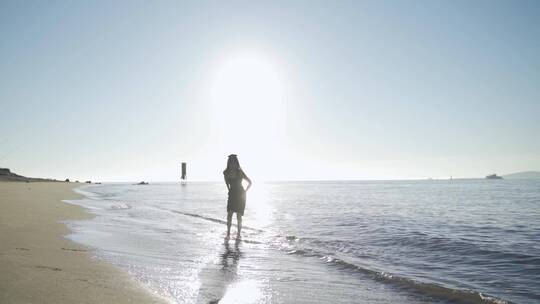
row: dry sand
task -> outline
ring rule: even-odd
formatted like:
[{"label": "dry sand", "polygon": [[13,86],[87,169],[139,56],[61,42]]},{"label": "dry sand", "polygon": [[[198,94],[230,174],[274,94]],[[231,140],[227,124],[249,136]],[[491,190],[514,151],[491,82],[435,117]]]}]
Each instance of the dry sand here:
[{"label": "dry sand", "polygon": [[62,199],[75,199],[81,196],[72,191],[79,184],[67,183],[17,183],[0,182],[0,304],[15,303],[163,303],[164,301],[151,294],[145,289],[130,278],[125,272],[103,262],[92,259],[86,248],[64,238],[69,231],[60,221],[71,219],[79,219],[92,218],[81,207],[64,203]]}]

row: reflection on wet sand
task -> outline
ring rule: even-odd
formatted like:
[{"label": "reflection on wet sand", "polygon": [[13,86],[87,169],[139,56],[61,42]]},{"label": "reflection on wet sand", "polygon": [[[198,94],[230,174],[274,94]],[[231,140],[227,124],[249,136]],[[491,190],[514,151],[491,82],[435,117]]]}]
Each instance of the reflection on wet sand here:
[{"label": "reflection on wet sand", "polygon": [[[230,273],[232,277],[222,296],[219,300],[211,301],[210,303],[230,304],[257,303],[267,303],[271,302],[271,296],[263,294],[263,282],[251,279],[247,279],[243,276],[245,269],[239,273],[238,268],[238,262],[243,255],[243,254],[239,249],[240,240],[236,240],[234,249],[230,248],[227,242],[225,244],[225,250],[221,257],[222,271]],[[244,261],[243,266],[247,259],[243,259]],[[251,257],[253,252],[249,252]]]},{"label": "reflection on wet sand", "polygon": [[223,244],[223,251],[220,255],[220,259],[219,264],[215,263],[211,263],[205,268],[201,272],[199,276],[201,283],[198,296],[197,303],[220,303],[229,286],[237,277],[238,263],[242,255],[240,248],[241,241],[237,239],[233,242],[226,239]]},{"label": "reflection on wet sand", "polygon": [[225,271],[231,272],[235,275],[238,267],[238,262],[243,253],[240,250],[239,245],[242,241],[240,239],[236,239],[234,243],[234,250],[232,250],[229,244],[229,240],[227,238],[224,243],[224,251],[221,255],[221,260],[222,270]]}]

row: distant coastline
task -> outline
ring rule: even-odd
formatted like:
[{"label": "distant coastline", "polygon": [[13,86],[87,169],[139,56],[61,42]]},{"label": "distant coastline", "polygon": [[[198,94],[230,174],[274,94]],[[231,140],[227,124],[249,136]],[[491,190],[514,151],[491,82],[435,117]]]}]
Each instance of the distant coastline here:
[{"label": "distant coastline", "polygon": [[521,171],[523,172],[518,172],[510,174],[503,175],[502,177],[505,179],[540,179],[540,172],[538,171]]},{"label": "distant coastline", "polygon": [[0,168],[0,181],[4,181],[23,182],[53,182],[58,180],[49,179],[27,177],[13,173],[7,168]]},{"label": "distant coastline", "polygon": [[[0,181],[11,182],[65,182],[60,180],[45,178],[36,178],[23,176],[12,172],[7,168],[0,168]],[[67,183],[70,180],[66,180]]]}]

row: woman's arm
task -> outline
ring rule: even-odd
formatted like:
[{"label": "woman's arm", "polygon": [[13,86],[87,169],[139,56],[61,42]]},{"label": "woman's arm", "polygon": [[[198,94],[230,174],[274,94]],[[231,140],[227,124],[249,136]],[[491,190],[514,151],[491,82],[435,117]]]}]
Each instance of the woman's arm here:
[{"label": "woman's arm", "polygon": [[228,182],[226,177],[224,175],[224,180],[226,184],[228,190],[230,190],[230,186]]},{"label": "woman's arm", "polygon": [[242,171],[244,179],[248,181],[248,185],[246,189],[244,190],[247,191],[250,189],[250,188],[252,184],[252,182],[250,178],[243,172]]}]

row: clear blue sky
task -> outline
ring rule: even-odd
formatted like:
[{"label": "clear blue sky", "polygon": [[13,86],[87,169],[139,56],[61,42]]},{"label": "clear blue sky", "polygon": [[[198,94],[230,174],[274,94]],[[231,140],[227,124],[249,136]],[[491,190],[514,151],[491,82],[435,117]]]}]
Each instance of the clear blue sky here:
[{"label": "clear blue sky", "polygon": [[[117,181],[128,180],[178,180],[180,161],[188,161],[192,179],[219,179],[228,153],[238,153],[245,171],[261,179],[362,179],[446,177],[469,177],[526,170],[540,170],[540,1],[267,1],[182,2],[178,1],[1,1],[0,12],[0,165],[29,176]],[[222,107],[230,103],[233,111]]]}]

